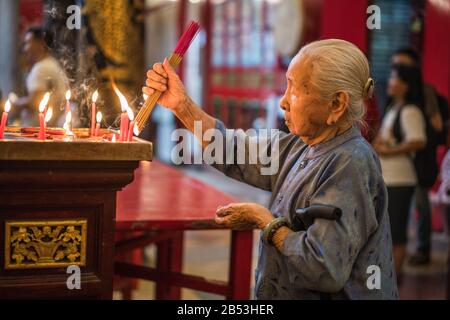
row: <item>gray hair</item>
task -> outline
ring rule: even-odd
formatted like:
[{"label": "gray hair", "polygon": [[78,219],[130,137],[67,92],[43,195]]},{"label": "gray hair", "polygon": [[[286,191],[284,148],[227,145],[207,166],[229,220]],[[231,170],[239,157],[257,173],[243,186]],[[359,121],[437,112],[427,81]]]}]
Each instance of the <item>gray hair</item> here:
[{"label": "gray hair", "polygon": [[302,58],[306,58],[312,69],[312,73],[310,77],[309,82],[319,93],[325,100],[331,100],[337,92],[344,91],[348,93],[349,97],[348,107],[346,113],[347,119],[353,124],[364,125],[364,118],[366,110],[364,100],[371,98],[374,88],[374,81],[370,76],[369,63],[364,53],[353,44],[347,41],[338,39],[327,39],[313,42],[305,46],[300,50],[299,54]]}]

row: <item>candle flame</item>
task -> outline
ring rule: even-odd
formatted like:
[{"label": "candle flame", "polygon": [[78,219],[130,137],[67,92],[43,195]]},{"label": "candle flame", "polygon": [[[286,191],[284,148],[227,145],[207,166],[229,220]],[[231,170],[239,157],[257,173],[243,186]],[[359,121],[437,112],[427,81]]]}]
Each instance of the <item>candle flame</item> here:
[{"label": "candle flame", "polygon": [[4,110],[7,114],[9,112],[11,108],[11,104],[9,99],[8,99],[5,104],[4,106]]},{"label": "candle flame", "polygon": [[128,108],[128,103],[125,97],[120,91],[116,85],[114,81],[112,81],[112,86],[116,94],[119,98],[121,106],[122,113],[123,112],[127,112]]},{"label": "candle flame", "polygon": [[66,115],[65,122],[65,123],[70,124],[72,119],[72,112],[69,110]]},{"label": "candle flame", "polygon": [[53,113],[53,109],[50,107],[47,111],[45,117],[45,121],[46,123],[50,121],[52,117]]},{"label": "candle flame", "polygon": [[133,128],[133,132],[135,136],[139,136],[140,133],[139,130],[138,126],[136,126]]},{"label": "candle flame", "polygon": [[98,90],[97,90],[93,93],[92,98],[92,102],[95,103],[96,103],[96,102],[98,98]]},{"label": "candle flame", "polygon": [[14,104],[18,98],[18,96],[13,92],[11,92],[8,96],[8,98],[12,104]]},{"label": "candle flame", "polygon": [[69,101],[71,97],[71,92],[72,91],[68,90],[67,89],[66,94],[65,96],[67,101]]},{"label": "candle flame", "polygon": [[49,100],[50,94],[49,92],[46,92],[44,96],[39,105],[39,112],[43,113],[45,110],[45,108]]},{"label": "candle flame", "polygon": [[102,121],[102,114],[99,110],[96,115],[96,122],[99,123]]},{"label": "candle flame", "polygon": [[70,129],[70,124],[71,123],[67,122],[65,124],[64,122],[63,128],[65,132],[65,135],[68,136],[73,136],[74,134]]},{"label": "candle flame", "polygon": [[134,119],[134,115],[133,111],[129,106],[127,109],[127,113],[130,120],[131,121],[135,120]]},{"label": "candle flame", "polygon": [[116,134],[113,134],[111,142],[116,142]]}]

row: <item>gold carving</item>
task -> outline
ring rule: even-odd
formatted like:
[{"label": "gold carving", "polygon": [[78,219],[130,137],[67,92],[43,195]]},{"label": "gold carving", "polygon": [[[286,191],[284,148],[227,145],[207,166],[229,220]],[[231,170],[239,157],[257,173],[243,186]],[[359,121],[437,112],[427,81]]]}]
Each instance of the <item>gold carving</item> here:
[{"label": "gold carving", "polygon": [[141,72],[143,64],[141,30],[142,24],[134,22],[135,13],[140,9],[138,5],[135,1],[112,0],[107,1],[101,0],[90,0],[85,3],[85,12],[88,19],[88,23],[95,42],[105,57],[109,61],[108,67],[102,70],[101,74],[107,79],[111,77],[120,82],[137,81],[141,82]]},{"label": "gold carving", "polygon": [[5,244],[5,269],[19,269],[38,268],[61,267],[72,265],[86,266],[86,260],[87,220],[48,221],[6,221],[5,230],[6,239]]}]

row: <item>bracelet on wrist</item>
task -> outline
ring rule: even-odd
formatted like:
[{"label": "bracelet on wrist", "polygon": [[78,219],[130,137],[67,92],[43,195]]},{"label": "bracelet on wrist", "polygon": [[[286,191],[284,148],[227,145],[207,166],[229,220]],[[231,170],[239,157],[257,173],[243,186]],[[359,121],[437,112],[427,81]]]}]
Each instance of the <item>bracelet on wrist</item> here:
[{"label": "bracelet on wrist", "polygon": [[273,219],[263,230],[263,241],[268,244],[273,244],[272,239],[277,230],[284,226],[289,227],[289,222],[287,218],[285,217],[280,217]]}]

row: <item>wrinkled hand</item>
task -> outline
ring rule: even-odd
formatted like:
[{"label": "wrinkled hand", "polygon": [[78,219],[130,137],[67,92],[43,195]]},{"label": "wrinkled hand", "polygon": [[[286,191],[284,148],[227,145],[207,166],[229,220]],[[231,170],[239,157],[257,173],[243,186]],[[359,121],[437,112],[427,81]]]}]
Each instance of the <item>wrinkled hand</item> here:
[{"label": "wrinkled hand", "polygon": [[274,217],[268,209],[256,203],[233,203],[222,207],[218,207],[215,219],[216,223],[233,229],[238,230],[263,229],[268,223],[274,219]]},{"label": "wrinkled hand", "polygon": [[142,88],[142,92],[150,96],[156,91],[162,92],[160,97],[158,103],[167,108],[173,111],[175,111],[183,106],[185,102],[189,100],[187,93],[183,84],[179,77],[166,58],[163,63],[155,63],[152,69],[147,72],[146,86]]}]

